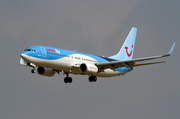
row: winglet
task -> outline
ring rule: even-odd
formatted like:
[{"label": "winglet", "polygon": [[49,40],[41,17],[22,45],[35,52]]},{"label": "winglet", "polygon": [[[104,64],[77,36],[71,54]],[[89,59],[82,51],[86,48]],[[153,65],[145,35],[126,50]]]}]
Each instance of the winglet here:
[{"label": "winglet", "polygon": [[174,43],[167,55],[170,56],[172,54],[176,43]]}]

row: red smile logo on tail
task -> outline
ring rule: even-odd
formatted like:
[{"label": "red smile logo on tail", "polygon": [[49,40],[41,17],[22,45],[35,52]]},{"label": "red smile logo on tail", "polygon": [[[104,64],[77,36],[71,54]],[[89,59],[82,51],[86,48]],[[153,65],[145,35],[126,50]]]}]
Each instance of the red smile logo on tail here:
[{"label": "red smile logo on tail", "polygon": [[[128,51],[128,47],[125,47],[126,51],[126,52],[129,58],[132,54],[132,49],[129,55]],[[133,44],[132,47],[133,49]]]}]

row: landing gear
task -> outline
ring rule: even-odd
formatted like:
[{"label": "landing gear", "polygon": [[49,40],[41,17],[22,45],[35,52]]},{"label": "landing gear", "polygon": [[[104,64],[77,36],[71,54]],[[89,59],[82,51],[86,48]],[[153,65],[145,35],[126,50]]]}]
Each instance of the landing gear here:
[{"label": "landing gear", "polygon": [[33,67],[32,71],[31,69],[31,73],[36,73],[35,66],[36,68],[36,65],[32,63],[27,63],[28,66]]},{"label": "landing gear", "polygon": [[72,83],[72,78],[70,77],[65,77],[64,80],[65,83]]},{"label": "landing gear", "polygon": [[69,77],[69,73],[67,71],[66,74],[67,75],[64,79],[64,82],[67,83],[72,83],[72,79],[73,78]]},{"label": "landing gear", "polygon": [[96,82],[97,81],[97,77],[92,75],[89,77],[89,81],[92,82]]},{"label": "landing gear", "polygon": [[33,68],[31,71],[31,73],[35,73],[37,71]]}]

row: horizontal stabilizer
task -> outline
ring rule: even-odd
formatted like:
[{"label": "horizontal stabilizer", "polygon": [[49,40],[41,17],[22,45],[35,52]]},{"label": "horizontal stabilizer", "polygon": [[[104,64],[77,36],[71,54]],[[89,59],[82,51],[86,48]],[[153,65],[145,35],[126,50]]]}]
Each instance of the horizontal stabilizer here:
[{"label": "horizontal stabilizer", "polygon": [[20,65],[25,66],[27,66],[27,64],[21,57],[20,61]]}]

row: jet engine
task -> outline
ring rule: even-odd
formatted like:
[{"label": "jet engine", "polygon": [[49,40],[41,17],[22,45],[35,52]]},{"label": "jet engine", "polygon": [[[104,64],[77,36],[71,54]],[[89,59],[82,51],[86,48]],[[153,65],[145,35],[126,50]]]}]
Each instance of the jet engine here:
[{"label": "jet engine", "polygon": [[96,65],[92,64],[85,63],[87,64],[84,63],[80,65],[79,69],[82,73],[91,75],[97,73],[98,71],[98,67]]},{"label": "jet engine", "polygon": [[50,77],[54,76],[55,72],[55,70],[42,67],[38,67],[37,70],[38,74],[41,75]]}]

